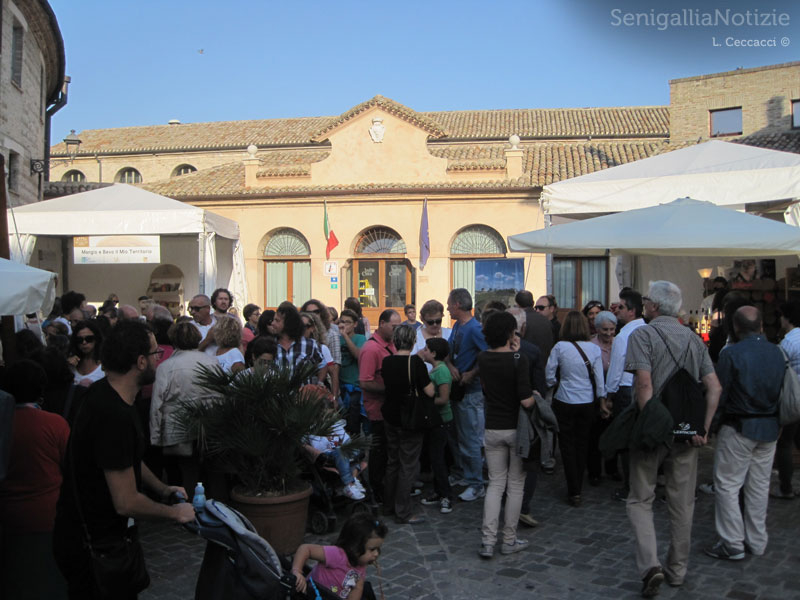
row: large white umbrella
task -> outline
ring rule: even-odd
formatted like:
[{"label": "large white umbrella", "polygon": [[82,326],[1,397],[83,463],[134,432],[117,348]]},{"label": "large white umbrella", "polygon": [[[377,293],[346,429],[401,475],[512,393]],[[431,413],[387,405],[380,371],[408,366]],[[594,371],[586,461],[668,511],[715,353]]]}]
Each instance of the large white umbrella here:
[{"label": "large white umbrella", "polygon": [[2,284],[0,288],[0,315],[20,315],[34,313],[41,310],[46,315],[52,308],[55,297],[55,284],[56,274],[51,272],[20,264],[0,257],[0,280]]},{"label": "large white umbrella", "polygon": [[665,204],[618,213],[515,235],[508,236],[508,244],[511,251],[580,256],[628,255],[757,257],[800,254],[800,228],[690,198],[681,198]]}]

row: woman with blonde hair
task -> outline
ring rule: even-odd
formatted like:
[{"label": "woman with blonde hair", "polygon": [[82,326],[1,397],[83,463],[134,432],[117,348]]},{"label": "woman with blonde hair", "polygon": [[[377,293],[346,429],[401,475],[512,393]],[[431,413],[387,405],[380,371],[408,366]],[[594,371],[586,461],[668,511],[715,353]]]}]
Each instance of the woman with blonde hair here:
[{"label": "woman with blonde hair", "polygon": [[328,377],[331,366],[334,362],[330,348],[326,345],[327,330],[321,318],[317,313],[311,312],[301,312],[300,315],[303,325],[304,336],[313,339],[317,344],[322,355],[322,359],[318,366],[320,370],[318,374],[319,382],[324,384]]},{"label": "woman with blonde hair", "polygon": [[218,317],[215,327],[214,339],[218,347],[215,354],[218,362],[226,372],[235,374],[245,368],[245,360],[240,348],[242,342],[241,331],[241,325],[237,318],[228,316]]}]

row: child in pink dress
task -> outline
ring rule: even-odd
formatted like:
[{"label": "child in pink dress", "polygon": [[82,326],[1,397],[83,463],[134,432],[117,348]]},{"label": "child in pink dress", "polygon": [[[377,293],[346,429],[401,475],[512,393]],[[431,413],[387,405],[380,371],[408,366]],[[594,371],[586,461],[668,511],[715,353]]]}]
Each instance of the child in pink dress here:
[{"label": "child in pink dress", "polygon": [[[380,554],[381,547],[388,531],[386,525],[368,513],[360,513],[350,517],[344,524],[335,545],[327,546],[304,544],[299,547],[294,557],[292,571],[296,577],[296,587],[299,593],[304,593],[310,581],[312,585],[323,586],[341,598],[351,600],[362,600],[367,566],[376,562]],[[303,567],[309,558],[317,561],[307,580],[303,574]]]}]

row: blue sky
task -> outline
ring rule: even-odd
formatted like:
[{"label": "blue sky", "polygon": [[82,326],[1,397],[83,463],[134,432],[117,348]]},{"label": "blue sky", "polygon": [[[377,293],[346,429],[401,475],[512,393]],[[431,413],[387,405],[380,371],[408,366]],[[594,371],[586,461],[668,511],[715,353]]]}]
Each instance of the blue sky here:
[{"label": "blue sky", "polygon": [[[669,104],[669,79],[792,61],[800,58],[800,3],[786,1],[653,2],[648,0],[494,0],[362,1],[185,0],[50,0],[65,40],[68,73],[72,78],[68,103],[53,119],[52,141],[56,143],[73,130],[167,123],[171,118],[192,122],[335,115],[379,93],[419,111],[482,109],[652,105]],[[663,20],[702,16],[717,9],[728,12],[729,25],[663,26]],[[742,47],[733,44],[772,40],[776,47]],[[758,11],[759,25],[734,25],[748,16],[752,24]]]}]

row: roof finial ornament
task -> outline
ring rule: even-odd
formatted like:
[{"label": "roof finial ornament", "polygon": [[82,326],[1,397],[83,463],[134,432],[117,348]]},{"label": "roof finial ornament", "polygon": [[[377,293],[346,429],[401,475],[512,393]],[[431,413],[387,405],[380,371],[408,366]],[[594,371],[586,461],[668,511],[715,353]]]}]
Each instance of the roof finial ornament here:
[{"label": "roof finial ornament", "polygon": [[250,144],[247,148],[247,151],[250,156],[250,158],[255,158],[258,151],[258,147],[254,144]]},{"label": "roof finial ornament", "polygon": [[511,150],[517,150],[519,149],[519,145],[521,141],[520,137],[516,134],[514,134],[510,136],[508,140],[511,145]]}]

